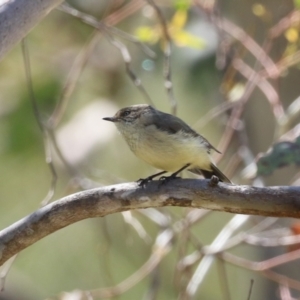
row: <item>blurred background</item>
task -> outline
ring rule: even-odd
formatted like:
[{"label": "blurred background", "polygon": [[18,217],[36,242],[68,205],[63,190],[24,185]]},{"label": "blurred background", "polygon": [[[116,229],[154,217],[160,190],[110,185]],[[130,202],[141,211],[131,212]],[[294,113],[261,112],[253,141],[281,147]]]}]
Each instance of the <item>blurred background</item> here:
[{"label": "blurred background", "polygon": [[[220,168],[234,183],[260,186],[281,185],[297,185],[299,178],[299,140],[300,93],[299,48],[300,4],[298,0],[238,1],[189,0],[156,1],[158,7],[151,1],[130,0],[84,1],[75,0],[66,2],[47,16],[26,38],[23,49],[19,44],[0,62],[0,225],[2,229],[50,202],[81,190],[123,182],[134,181],[157,171],[139,160],[132,154],[114,126],[101,118],[111,116],[121,107],[148,102],[163,111],[176,114],[209,140],[223,154],[214,157]],[[52,234],[21,252],[11,266],[0,299],[209,299],[300,299],[299,260],[270,270],[267,261],[260,272],[253,271],[254,263],[284,254],[288,262],[291,251],[297,251],[297,240],[292,241],[293,247],[280,242],[279,237],[298,235],[300,226],[295,220],[241,216],[219,212],[170,207],[127,212],[96,219],[82,221]],[[166,229],[172,230],[172,238],[165,248],[159,249],[159,239],[167,240]],[[229,256],[207,255],[211,243],[219,251],[223,251]],[[171,92],[165,89],[168,74],[173,81]],[[170,68],[168,68],[168,49],[171,45]],[[30,65],[31,74],[26,80],[25,71]],[[34,95],[29,92],[28,79],[32,83]],[[46,161],[51,161],[57,180]],[[154,256],[159,260],[156,266],[151,260]],[[184,172],[184,177],[193,175]]]}]

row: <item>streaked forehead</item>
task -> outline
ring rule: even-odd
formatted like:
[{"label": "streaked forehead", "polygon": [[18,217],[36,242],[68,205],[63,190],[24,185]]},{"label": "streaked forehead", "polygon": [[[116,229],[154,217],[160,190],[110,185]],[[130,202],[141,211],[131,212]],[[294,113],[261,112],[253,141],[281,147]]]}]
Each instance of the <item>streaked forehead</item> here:
[{"label": "streaked forehead", "polygon": [[145,108],[150,108],[150,105],[144,104],[137,104],[139,105],[135,105],[128,107],[127,108],[127,109],[138,110],[147,109]]},{"label": "streaked forehead", "polygon": [[125,111],[130,111],[137,112],[141,112],[150,108],[150,106],[146,104],[138,104],[140,105],[135,105],[123,108],[119,111],[119,115],[120,114]]}]

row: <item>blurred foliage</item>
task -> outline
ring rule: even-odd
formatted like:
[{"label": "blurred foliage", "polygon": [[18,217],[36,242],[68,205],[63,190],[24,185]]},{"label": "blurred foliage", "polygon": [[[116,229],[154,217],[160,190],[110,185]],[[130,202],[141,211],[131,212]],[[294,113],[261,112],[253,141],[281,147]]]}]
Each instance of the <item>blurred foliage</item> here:
[{"label": "blurred foliage", "polygon": [[294,0],[294,4],[296,9],[299,9],[300,7],[300,1],[298,0]]},{"label": "blurred foliage", "polygon": [[[8,142],[6,150],[8,152],[14,153],[20,152],[24,154],[26,153],[32,153],[32,151],[41,151],[42,134],[37,125],[37,121],[33,111],[31,99],[26,95],[26,91],[24,91],[19,100],[20,104],[18,109],[11,117],[7,119],[8,135],[11,139]],[[56,99],[61,87],[57,78],[50,78],[47,81],[39,83],[39,85],[34,87],[34,91],[38,106],[40,111],[43,112],[42,118],[46,119],[55,106]],[[17,137],[19,138],[12,138]]]},{"label": "blurred foliage", "polygon": [[284,167],[293,164],[300,165],[300,136],[294,142],[290,142],[286,141],[277,143],[273,145],[271,149],[265,154],[261,154],[257,162],[257,175],[260,176],[260,175],[264,176],[272,174],[276,169]]},{"label": "blurred foliage", "polygon": [[[175,13],[170,22],[167,26],[169,34],[172,40],[177,46],[182,47],[190,47],[196,49],[203,49],[205,46],[205,41],[202,39],[184,30],[183,29],[186,24],[188,17],[188,11],[189,7],[186,2],[177,4],[177,9]],[[160,40],[164,39],[160,24],[152,27],[148,26],[142,26],[138,27],[136,31],[136,35],[140,41],[152,44],[156,43]]]}]

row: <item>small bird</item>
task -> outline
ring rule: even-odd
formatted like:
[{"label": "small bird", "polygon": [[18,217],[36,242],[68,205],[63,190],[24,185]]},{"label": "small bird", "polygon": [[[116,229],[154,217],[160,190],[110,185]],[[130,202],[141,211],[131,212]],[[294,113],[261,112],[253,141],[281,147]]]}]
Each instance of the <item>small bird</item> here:
[{"label": "small bird", "polygon": [[218,177],[220,181],[232,183],[217,167],[213,162],[210,154],[212,150],[221,153],[202,136],[189,127],[186,123],[176,116],[162,112],[149,105],[142,104],[127,107],[120,110],[112,117],[103,118],[103,120],[114,122],[117,128],[124,138],[133,153],[139,158],[158,169],[164,170],[163,171],[143,179],[139,180],[141,186],[154,178],[170,171],[172,175],[168,177],[163,176],[162,179],[168,179],[175,178],[182,170],[187,169],[195,174],[202,175],[206,178],[210,178],[214,175]]}]

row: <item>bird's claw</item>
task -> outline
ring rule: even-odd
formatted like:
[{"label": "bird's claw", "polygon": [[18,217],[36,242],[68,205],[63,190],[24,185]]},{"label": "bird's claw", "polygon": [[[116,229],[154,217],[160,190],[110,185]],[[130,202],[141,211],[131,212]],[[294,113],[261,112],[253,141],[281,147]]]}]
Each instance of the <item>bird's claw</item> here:
[{"label": "bird's claw", "polygon": [[170,175],[172,176],[161,176],[159,179],[160,182],[161,180],[161,184],[165,184],[174,179],[177,179],[181,177],[174,176]]},{"label": "bird's claw", "polygon": [[[170,175],[172,176],[161,176],[159,179],[159,181],[162,183],[160,184],[165,184],[171,180],[181,178],[175,175]],[[153,176],[149,176],[149,177],[143,179],[143,178],[140,179],[136,181],[140,187],[144,187],[147,184],[153,180]]]},{"label": "bird's claw", "polygon": [[146,177],[148,178],[140,178],[140,179],[136,181],[140,187],[143,187],[148,183],[152,181],[152,178]]}]

